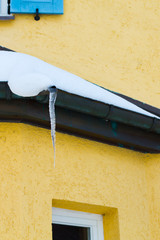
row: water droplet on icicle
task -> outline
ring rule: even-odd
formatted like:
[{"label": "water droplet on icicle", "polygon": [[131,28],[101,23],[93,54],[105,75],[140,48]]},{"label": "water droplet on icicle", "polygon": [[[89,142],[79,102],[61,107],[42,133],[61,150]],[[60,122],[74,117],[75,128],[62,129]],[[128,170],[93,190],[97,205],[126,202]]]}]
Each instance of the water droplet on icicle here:
[{"label": "water droplet on icicle", "polygon": [[51,133],[52,140],[54,151],[54,169],[55,167],[55,139],[56,123],[55,107],[55,104],[57,95],[57,91],[56,87],[50,87],[49,89],[48,87],[49,95],[49,113],[50,117]]}]

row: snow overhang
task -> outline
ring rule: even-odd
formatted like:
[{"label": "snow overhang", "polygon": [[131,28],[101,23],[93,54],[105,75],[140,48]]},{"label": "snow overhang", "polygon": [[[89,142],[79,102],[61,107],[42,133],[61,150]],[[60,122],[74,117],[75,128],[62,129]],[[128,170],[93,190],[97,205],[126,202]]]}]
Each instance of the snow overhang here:
[{"label": "snow overhang", "polygon": [[[143,152],[160,153],[160,110],[151,106],[147,105],[123,95],[109,91],[86,81],[77,76],[55,67],[33,57],[14,53],[8,54],[12,50],[0,46],[1,56],[2,69],[0,83],[0,120],[27,123],[47,128],[50,128],[49,114],[48,109],[48,91],[39,92],[39,90],[51,83],[55,83],[58,91],[56,105],[57,130],[84,137],[94,140],[112,144]],[[34,64],[34,72],[29,72],[27,79],[23,74],[23,69],[25,65],[28,69],[32,69]],[[27,83],[31,82],[36,78],[39,95],[35,93],[33,89],[36,85],[33,86]],[[34,94],[34,97],[20,97],[26,94],[30,96],[31,92]],[[10,77],[8,82],[3,82],[3,78]],[[18,91],[19,96],[12,93]],[[35,68],[39,71],[35,75]],[[6,63],[2,60],[4,55]],[[10,57],[14,59],[13,65]],[[39,87],[39,79],[42,85]],[[5,51],[9,52],[4,54]],[[15,60],[17,64],[15,65]]]},{"label": "snow overhang", "polygon": [[[134,112],[111,105],[85,98],[59,90],[58,91],[56,105],[56,114],[57,130],[82,137],[115,145],[138,151],[152,153],[160,153],[160,120],[156,118],[147,116]],[[48,92],[43,92],[35,97],[28,97],[26,98],[17,96],[11,92],[6,82],[0,82],[0,121],[9,121],[26,123],[39,126],[41,127],[50,128],[48,108]],[[160,116],[160,110],[127,97],[123,96],[133,103],[158,116]]]}]

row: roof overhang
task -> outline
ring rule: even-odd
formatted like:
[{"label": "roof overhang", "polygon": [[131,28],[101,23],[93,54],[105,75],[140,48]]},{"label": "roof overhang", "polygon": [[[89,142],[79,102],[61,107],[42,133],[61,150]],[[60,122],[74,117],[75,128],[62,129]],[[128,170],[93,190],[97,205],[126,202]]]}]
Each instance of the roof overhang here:
[{"label": "roof overhang", "polygon": [[[114,106],[82,97],[59,90],[58,91],[56,105],[56,130],[98,141],[111,144],[146,153],[160,153],[160,119],[150,117]],[[50,124],[48,108],[48,103],[49,97],[48,92],[43,92],[35,97],[25,98],[17,96],[11,92],[6,82],[0,82],[0,121],[11,122],[18,122],[30,124],[50,129]],[[114,93],[143,109],[160,117],[160,110],[151,106],[125,96],[114,92]],[[0,50],[12,51],[10,49],[0,46]]]},{"label": "roof overhang", "polygon": [[[150,153],[160,153],[160,119],[153,118],[120,108],[106,104],[58,90],[56,105],[56,124],[57,130],[82,137],[115,145],[138,151]],[[48,109],[48,92],[43,92],[36,97],[28,98],[19,97],[11,92],[6,82],[0,82],[0,121],[22,122],[46,128],[50,128],[49,114]],[[145,105],[135,100],[126,97],[130,102],[135,101],[136,106],[143,105],[145,110],[148,110],[160,117],[160,110],[147,105]]]}]

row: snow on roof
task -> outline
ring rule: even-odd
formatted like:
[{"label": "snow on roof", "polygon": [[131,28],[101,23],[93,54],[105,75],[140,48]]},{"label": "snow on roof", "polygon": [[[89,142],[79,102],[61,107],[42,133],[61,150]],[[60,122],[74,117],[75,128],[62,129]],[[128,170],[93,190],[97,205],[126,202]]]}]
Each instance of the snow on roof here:
[{"label": "snow on roof", "polygon": [[147,111],[146,111],[130,102],[103,88],[85,80],[73,74],[54,66],[43,61],[35,57],[21,53],[5,51],[0,51],[0,81],[7,81],[12,92],[20,96],[25,97],[30,97],[38,95],[41,91],[46,90],[50,87],[54,86],[58,89],[74,94],[87,98],[120,107],[121,108],[136,112],[150,117],[160,118],[157,116]]}]

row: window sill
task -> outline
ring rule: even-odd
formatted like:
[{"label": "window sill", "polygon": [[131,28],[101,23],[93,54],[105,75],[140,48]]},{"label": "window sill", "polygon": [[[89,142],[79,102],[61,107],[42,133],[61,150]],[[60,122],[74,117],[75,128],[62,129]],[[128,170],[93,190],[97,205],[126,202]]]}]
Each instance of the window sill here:
[{"label": "window sill", "polygon": [[13,15],[0,15],[0,20],[14,20],[15,18],[15,16]]}]

